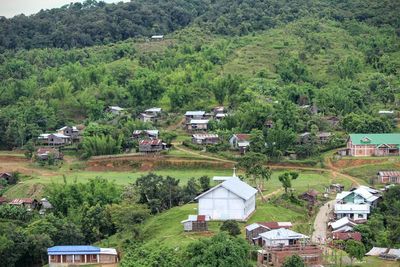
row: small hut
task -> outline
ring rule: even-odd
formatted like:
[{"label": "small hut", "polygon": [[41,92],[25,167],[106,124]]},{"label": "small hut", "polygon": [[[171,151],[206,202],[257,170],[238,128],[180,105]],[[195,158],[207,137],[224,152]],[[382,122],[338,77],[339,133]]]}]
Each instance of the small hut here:
[{"label": "small hut", "polygon": [[197,232],[208,231],[208,221],[210,220],[209,216],[205,215],[189,215],[187,220],[184,220],[180,222],[183,224],[184,230],[186,232]]}]

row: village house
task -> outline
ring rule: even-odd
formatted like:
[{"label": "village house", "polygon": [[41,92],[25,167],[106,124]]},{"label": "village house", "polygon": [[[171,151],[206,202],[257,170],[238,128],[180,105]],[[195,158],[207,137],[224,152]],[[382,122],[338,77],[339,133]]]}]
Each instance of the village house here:
[{"label": "village house", "polygon": [[336,202],[340,204],[367,204],[376,207],[378,201],[381,196],[380,196],[378,191],[374,189],[364,186],[360,186],[357,188],[353,189],[350,191],[344,191],[336,195]]},{"label": "village house", "polygon": [[340,184],[336,183],[337,184],[331,184],[329,187],[329,191],[332,192],[340,193],[340,192],[344,191],[344,186]]},{"label": "village house", "polygon": [[229,142],[232,149],[238,150],[243,154],[247,151],[249,146],[250,146],[250,139],[251,135],[249,134],[235,134],[230,138]]},{"label": "village house", "polygon": [[349,203],[351,204],[335,204],[334,208],[334,212],[336,217],[336,219],[340,219],[344,217],[347,217],[352,220],[357,221],[363,221],[368,219],[368,215],[370,214],[370,205],[368,204],[355,204]]},{"label": "village house", "polygon": [[218,107],[214,107],[213,110],[214,115],[221,114],[225,113],[225,107],[223,106],[216,106]]},{"label": "village house", "polygon": [[[319,144],[323,144],[328,142],[330,139],[332,135],[330,132],[318,132],[316,135],[317,141]],[[308,143],[310,142],[311,134],[310,132],[306,132],[299,135],[299,143],[304,144]]]},{"label": "village house", "polygon": [[63,153],[61,153],[58,149],[47,147],[42,147],[37,149],[36,154],[35,154],[38,159],[43,160],[48,160],[51,155],[54,156],[54,159],[62,160],[63,158]]},{"label": "village house", "polygon": [[23,207],[29,210],[33,210],[34,209],[38,206],[39,202],[35,199],[27,198],[16,198],[18,199],[14,199],[7,204],[17,206]]},{"label": "village house", "polygon": [[108,112],[115,115],[120,115],[125,109],[118,106],[110,106],[105,110]]},{"label": "village house", "polygon": [[209,120],[205,119],[193,119],[188,123],[187,124],[187,130],[190,131],[206,131],[208,130],[208,126]]},{"label": "village house", "polygon": [[206,112],[204,111],[187,111],[185,114],[186,123],[187,123],[194,119],[195,120],[201,120],[206,118]]},{"label": "village house", "polygon": [[246,232],[246,238],[249,242],[250,243],[256,245],[262,245],[261,242],[260,234],[269,231],[277,229],[284,228],[288,229],[292,227],[292,223],[290,222],[257,222],[259,223],[254,223],[246,226],[245,228]]},{"label": "village house", "polygon": [[244,221],[255,211],[257,190],[236,177],[233,177],[223,182],[203,193],[195,198],[198,202],[198,215],[205,215],[209,216],[211,220],[237,220]]},{"label": "village house", "polygon": [[160,108],[155,107],[148,109],[143,112],[145,113],[141,113],[139,116],[139,119],[144,122],[150,122],[157,123],[159,118],[162,111],[162,109]]},{"label": "village house", "polygon": [[214,118],[216,121],[220,121],[226,117],[228,115],[225,113],[219,113],[215,115]]},{"label": "village house", "polygon": [[45,198],[42,198],[40,202],[39,203],[39,214],[43,215],[44,214],[50,210],[54,208],[53,207],[51,203]]},{"label": "village house", "polygon": [[152,35],[151,38],[152,41],[160,41],[164,40],[164,35]]},{"label": "village house", "polygon": [[258,266],[271,266],[278,267],[282,266],[286,258],[296,254],[301,257],[307,266],[319,266],[322,262],[322,250],[316,245],[309,244],[309,237],[300,233],[295,232],[289,229],[282,228],[273,230],[259,234],[261,236],[263,245],[261,250],[258,250],[258,255],[257,260]]},{"label": "village house", "polygon": [[139,139],[143,138],[150,139],[158,139],[159,133],[159,131],[157,130],[135,130],[132,134],[132,138],[135,139]]},{"label": "village house", "polygon": [[400,171],[379,171],[377,174],[377,178],[378,182],[385,184],[389,183],[394,184],[399,184],[400,182]]},{"label": "village house", "polygon": [[274,124],[272,120],[266,120],[264,124],[266,127],[267,128],[269,128],[270,129],[271,127],[272,129]]},{"label": "village house", "polygon": [[116,267],[118,262],[118,254],[116,250],[112,248],[102,248],[91,246],[55,246],[47,249],[49,267],[54,267],[77,266],[91,264],[99,264],[108,266],[112,267]]},{"label": "village house", "polygon": [[203,215],[190,215],[187,217],[189,218],[180,222],[183,224],[184,230],[186,232],[197,232],[208,231],[208,221],[210,220],[209,216]]},{"label": "village house", "polygon": [[299,196],[299,199],[301,199],[308,202],[309,205],[314,206],[317,201],[317,197],[319,193],[319,192],[313,189],[310,189]]},{"label": "village house", "polygon": [[391,134],[350,134],[347,143],[348,155],[358,157],[361,156],[400,156],[400,133],[393,133]]},{"label": "village house", "polygon": [[163,144],[161,140],[157,139],[146,139],[144,140],[140,140],[139,143],[139,152],[146,153],[154,153],[159,152],[163,150],[165,146],[165,144]]},{"label": "village house", "polygon": [[219,143],[219,136],[216,134],[193,134],[192,137],[192,143],[200,145],[214,145]]},{"label": "village house", "polygon": [[327,116],[323,118],[331,127],[335,128],[339,125],[340,121],[340,119],[338,117],[334,116]]},{"label": "village house", "polygon": [[75,126],[65,126],[57,130],[57,133],[60,134],[67,136],[69,136],[72,141],[75,140],[79,140],[80,134],[80,133],[79,129]]},{"label": "village house", "polygon": [[340,219],[330,223],[328,225],[330,229],[333,233],[338,232],[352,232],[354,227],[358,224],[357,223],[347,217],[344,217]]},{"label": "village house", "polygon": [[38,138],[38,141],[43,145],[54,146],[52,147],[58,146],[62,146],[72,144],[72,140],[71,137],[63,134],[57,133],[53,133],[49,134],[40,134]]}]

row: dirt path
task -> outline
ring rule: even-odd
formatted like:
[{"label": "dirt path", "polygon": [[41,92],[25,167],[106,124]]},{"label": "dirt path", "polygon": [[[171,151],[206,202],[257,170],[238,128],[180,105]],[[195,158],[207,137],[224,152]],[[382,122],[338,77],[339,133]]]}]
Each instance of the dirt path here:
[{"label": "dirt path", "polygon": [[189,154],[206,159],[219,161],[222,162],[236,164],[237,162],[235,161],[223,159],[215,157],[204,155],[198,152],[184,148],[180,145],[177,143],[173,143],[175,149],[176,149]]},{"label": "dirt path", "polygon": [[314,224],[314,231],[311,237],[312,242],[319,244],[325,245],[326,244],[327,234],[327,225],[329,218],[329,214],[333,207],[335,202],[335,200],[331,200],[323,205],[319,210],[315,219]]}]

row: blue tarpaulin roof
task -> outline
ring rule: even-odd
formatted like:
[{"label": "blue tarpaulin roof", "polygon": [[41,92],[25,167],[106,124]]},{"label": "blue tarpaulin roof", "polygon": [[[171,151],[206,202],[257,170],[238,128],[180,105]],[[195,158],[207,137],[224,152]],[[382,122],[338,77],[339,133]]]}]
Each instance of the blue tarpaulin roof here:
[{"label": "blue tarpaulin roof", "polygon": [[92,246],[79,245],[77,246],[55,246],[47,249],[48,253],[48,255],[68,255],[93,254],[99,254],[100,252],[100,248]]}]

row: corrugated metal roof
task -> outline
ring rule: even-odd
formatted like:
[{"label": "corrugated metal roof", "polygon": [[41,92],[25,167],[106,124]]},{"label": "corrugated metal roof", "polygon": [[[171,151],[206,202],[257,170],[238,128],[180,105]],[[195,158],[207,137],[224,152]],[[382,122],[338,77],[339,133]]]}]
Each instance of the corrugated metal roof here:
[{"label": "corrugated metal roof", "polygon": [[101,250],[99,247],[89,246],[83,245],[71,246],[55,246],[47,249],[48,255],[69,255],[76,254],[74,255],[87,254],[99,254]]},{"label": "corrugated metal roof", "polygon": [[335,204],[335,213],[352,213],[356,212],[360,213],[369,214],[370,212],[370,205],[368,204],[356,204],[350,203],[352,204]]},{"label": "corrugated metal roof", "polygon": [[100,248],[100,254],[103,255],[116,255],[118,254],[116,250],[117,249],[111,248]]},{"label": "corrugated metal roof", "polygon": [[193,134],[192,137],[196,139],[205,139],[218,138],[220,137],[216,134]]},{"label": "corrugated metal roof", "polygon": [[187,111],[185,114],[185,116],[203,116],[205,113],[205,111]]},{"label": "corrugated metal roof", "polygon": [[387,254],[389,255],[393,255],[397,257],[398,258],[400,258],[400,249],[390,249]]},{"label": "corrugated metal roof", "polygon": [[163,142],[161,140],[157,139],[152,139],[150,140],[140,140],[139,145],[159,145]]},{"label": "corrugated metal roof", "polygon": [[374,145],[391,144],[400,145],[400,134],[398,133],[391,133],[387,134],[350,134],[350,138],[353,144],[356,145],[366,145],[370,144]]},{"label": "corrugated metal roof", "polygon": [[382,253],[384,253],[389,249],[387,248],[377,247],[373,247],[369,252],[364,255],[371,256],[378,256]]},{"label": "corrugated metal roof", "polygon": [[160,112],[161,112],[162,109],[160,108],[154,107],[152,108],[146,109],[145,112],[157,112],[155,113]]},{"label": "corrugated metal roof", "polygon": [[379,171],[378,174],[380,176],[398,177],[400,177],[400,171]]},{"label": "corrugated metal roof", "polygon": [[190,124],[208,124],[209,120],[205,119],[191,119],[190,122]]},{"label": "corrugated metal roof", "polygon": [[229,179],[198,196],[194,199],[198,199],[219,187],[223,187],[229,191],[233,192],[233,193],[242,198],[245,200],[249,199],[257,193],[257,190],[246,183],[242,181],[239,178],[236,177]]},{"label": "corrugated metal roof", "polygon": [[279,228],[281,229],[276,229],[266,232],[260,234],[261,237],[270,240],[278,240],[297,239],[308,239],[309,237],[300,233],[295,232],[289,229],[283,228]]},{"label": "corrugated metal roof", "polygon": [[237,140],[240,141],[249,141],[251,136],[250,134],[236,134],[233,136],[236,136]]},{"label": "corrugated metal roof", "polygon": [[349,224],[349,225],[353,226],[357,225],[356,224],[348,219],[348,217],[344,217],[330,224],[330,226],[331,226],[333,230],[335,230]]}]

